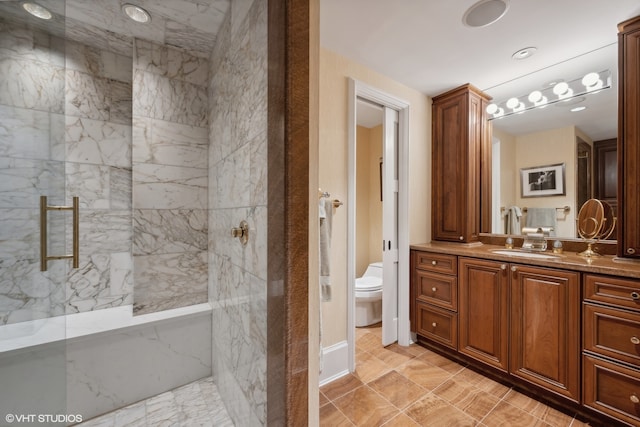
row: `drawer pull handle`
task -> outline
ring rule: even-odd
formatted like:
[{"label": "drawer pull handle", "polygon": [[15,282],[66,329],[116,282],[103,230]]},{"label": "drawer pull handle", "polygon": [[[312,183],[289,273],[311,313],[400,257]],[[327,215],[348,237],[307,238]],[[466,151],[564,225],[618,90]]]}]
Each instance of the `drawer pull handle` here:
[{"label": "drawer pull handle", "polygon": [[435,323],[434,321],[432,324],[432,328],[433,326],[435,328],[437,325],[436,321]]},{"label": "drawer pull handle", "polygon": [[434,266],[438,265],[437,264],[437,261],[434,260],[430,263]]},{"label": "drawer pull handle", "polygon": [[507,268],[506,264],[503,264],[500,266],[501,270],[506,270]]},{"label": "drawer pull handle", "polygon": [[635,345],[636,345],[640,344],[640,339],[638,337],[634,336],[632,337],[631,337],[630,341]]},{"label": "drawer pull handle", "polygon": [[635,300],[639,300],[640,298],[640,293],[634,291],[630,294],[632,299]]},{"label": "drawer pull handle", "polygon": [[436,287],[432,287],[432,291],[435,293],[437,290],[437,288]]},{"label": "drawer pull handle", "polygon": [[635,404],[640,403],[640,398],[638,398],[638,396],[634,394],[633,393],[630,397],[631,402],[633,402]]}]

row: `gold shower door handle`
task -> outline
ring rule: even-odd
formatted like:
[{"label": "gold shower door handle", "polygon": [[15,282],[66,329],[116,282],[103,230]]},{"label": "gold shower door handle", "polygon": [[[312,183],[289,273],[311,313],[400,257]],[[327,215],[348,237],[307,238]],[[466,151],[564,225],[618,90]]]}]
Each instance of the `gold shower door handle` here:
[{"label": "gold shower door handle", "polygon": [[[47,271],[47,265],[49,260],[73,259],[73,269],[79,268],[79,197],[73,197],[73,202],[72,206],[49,206],[47,203],[47,196],[40,196],[40,257],[41,271]],[[48,255],[47,231],[48,225],[48,211],[72,211],[73,221],[73,253],[69,255]]]}]

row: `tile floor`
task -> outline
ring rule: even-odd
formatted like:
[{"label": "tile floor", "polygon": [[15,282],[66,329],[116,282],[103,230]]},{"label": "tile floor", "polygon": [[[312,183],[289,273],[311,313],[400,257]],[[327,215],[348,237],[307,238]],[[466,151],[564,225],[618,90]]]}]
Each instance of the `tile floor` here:
[{"label": "tile floor", "polygon": [[356,329],[356,372],[320,387],[320,424],[327,427],[348,426],[428,426],[432,427],[473,426],[502,426],[517,427],[531,426],[576,427],[589,425],[558,411],[415,344],[409,347],[401,347],[396,344],[386,347],[381,347],[381,328],[379,324],[371,327]]},{"label": "tile floor", "polygon": [[232,427],[233,423],[228,415],[212,378],[210,377],[186,385],[84,422],[77,425],[84,427],[158,427],[162,426],[183,427],[209,426],[214,427]]}]

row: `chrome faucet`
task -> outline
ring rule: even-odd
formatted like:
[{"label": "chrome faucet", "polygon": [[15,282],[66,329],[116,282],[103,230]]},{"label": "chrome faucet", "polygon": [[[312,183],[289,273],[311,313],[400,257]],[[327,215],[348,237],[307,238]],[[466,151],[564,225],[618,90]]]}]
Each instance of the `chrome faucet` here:
[{"label": "chrome faucet", "polygon": [[549,237],[550,232],[553,231],[553,227],[523,227],[522,232],[525,236],[523,241],[522,248],[523,250],[532,251],[545,251],[547,248],[547,242],[546,238]]}]

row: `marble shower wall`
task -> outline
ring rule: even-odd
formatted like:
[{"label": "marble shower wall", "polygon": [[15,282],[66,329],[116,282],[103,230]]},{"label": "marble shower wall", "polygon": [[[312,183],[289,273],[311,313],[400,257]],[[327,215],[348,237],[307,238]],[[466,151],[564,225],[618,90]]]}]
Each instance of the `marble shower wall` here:
[{"label": "marble shower wall", "polygon": [[[133,304],[131,197],[131,163],[132,131],[131,121],[132,65],[131,48],[128,56],[68,40],[65,43],[66,56],[65,125],[66,168],[66,186],[68,202],[74,196],[78,196],[80,203],[80,269],[69,269],[67,280],[66,313],[74,313]],[[67,241],[72,242],[69,234]],[[72,250],[68,245],[67,252]]]},{"label": "marble shower wall", "polygon": [[[209,296],[213,309],[213,365],[214,377],[225,405],[236,426],[266,425],[267,288],[267,20],[267,0],[232,1],[230,11],[218,34],[215,48],[211,59],[209,141]],[[249,240],[246,246],[230,236],[230,229],[239,225],[243,219],[249,223]]]},{"label": "marble shower wall", "polygon": [[135,43],[133,89],[133,213],[134,228],[133,255],[135,289],[134,298],[134,313],[141,314],[207,302],[208,269],[207,265],[208,237],[207,199],[208,177],[208,101],[207,82],[209,70],[209,61],[172,47],[138,39]]}]

